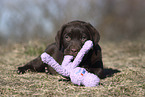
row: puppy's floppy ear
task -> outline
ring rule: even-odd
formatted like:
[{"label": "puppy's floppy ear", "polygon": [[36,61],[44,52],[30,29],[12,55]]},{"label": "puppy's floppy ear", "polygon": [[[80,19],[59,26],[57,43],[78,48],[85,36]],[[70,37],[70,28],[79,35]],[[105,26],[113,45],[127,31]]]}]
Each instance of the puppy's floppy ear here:
[{"label": "puppy's floppy ear", "polygon": [[63,51],[63,35],[62,37],[64,29],[66,28],[66,24],[65,23],[57,33],[55,37],[56,45],[57,46],[59,50]]},{"label": "puppy's floppy ear", "polygon": [[89,23],[85,23],[85,25],[89,32],[91,39],[94,43],[95,45],[98,44],[98,43],[100,39],[100,35],[98,31]]}]

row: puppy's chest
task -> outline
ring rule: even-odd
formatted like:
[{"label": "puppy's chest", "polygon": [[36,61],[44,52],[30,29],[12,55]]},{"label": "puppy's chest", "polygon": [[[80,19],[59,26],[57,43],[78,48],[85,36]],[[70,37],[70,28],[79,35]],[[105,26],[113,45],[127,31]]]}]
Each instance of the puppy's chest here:
[{"label": "puppy's chest", "polygon": [[90,67],[91,65],[91,60],[92,59],[88,58],[84,60],[79,64],[79,67],[86,68],[86,69]]},{"label": "puppy's chest", "polygon": [[88,52],[84,57],[82,61],[79,65],[81,67],[85,68],[89,68],[92,64],[91,60],[92,54],[92,50]]}]

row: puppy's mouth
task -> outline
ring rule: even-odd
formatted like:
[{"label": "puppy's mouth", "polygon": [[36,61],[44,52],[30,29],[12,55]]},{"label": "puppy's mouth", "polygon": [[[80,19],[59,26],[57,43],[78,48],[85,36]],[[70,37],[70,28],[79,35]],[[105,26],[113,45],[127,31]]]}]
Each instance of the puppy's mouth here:
[{"label": "puppy's mouth", "polygon": [[74,56],[75,58],[77,56],[78,52],[79,51],[73,52],[71,50],[69,54]]},{"label": "puppy's mouth", "polygon": [[71,53],[64,53],[64,55],[72,55],[74,57],[78,56],[77,55],[77,53],[73,53],[69,52]]},{"label": "puppy's mouth", "polygon": [[77,57],[78,51],[74,52],[68,50],[64,50],[64,55],[72,55],[75,59],[76,55]]}]

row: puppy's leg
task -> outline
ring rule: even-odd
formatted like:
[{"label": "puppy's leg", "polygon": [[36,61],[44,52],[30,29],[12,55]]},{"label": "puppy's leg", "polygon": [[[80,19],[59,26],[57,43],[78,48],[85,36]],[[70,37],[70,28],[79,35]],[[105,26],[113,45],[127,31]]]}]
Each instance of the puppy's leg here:
[{"label": "puppy's leg", "polygon": [[103,63],[101,59],[100,61],[98,61],[94,64],[93,64],[91,68],[88,69],[88,71],[96,75],[100,78],[102,78],[100,79],[104,78],[103,69]]},{"label": "puppy's leg", "polygon": [[32,71],[43,72],[45,71],[45,64],[42,63],[40,56],[35,59],[29,62],[23,66],[22,67],[18,67],[17,73],[20,74],[21,74],[25,73],[28,69]]}]

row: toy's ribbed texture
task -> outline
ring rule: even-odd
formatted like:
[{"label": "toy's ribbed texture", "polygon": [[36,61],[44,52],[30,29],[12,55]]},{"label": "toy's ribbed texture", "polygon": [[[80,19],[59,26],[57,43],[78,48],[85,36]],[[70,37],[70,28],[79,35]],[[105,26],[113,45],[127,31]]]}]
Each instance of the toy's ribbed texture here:
[{"label": "toy's ribbed texture", "polygon": [[41,59],[44,63],[49,65],[57,71],[55,72],[57,72],[62,75],[68,77],[69,77],[70,73],[69,75],[69,71],[68,73],[67,70],[60,65],[55,61],[53,57],[52,57],[48,54],[47,53],[43,53],[42,55],[41,53]]}]

